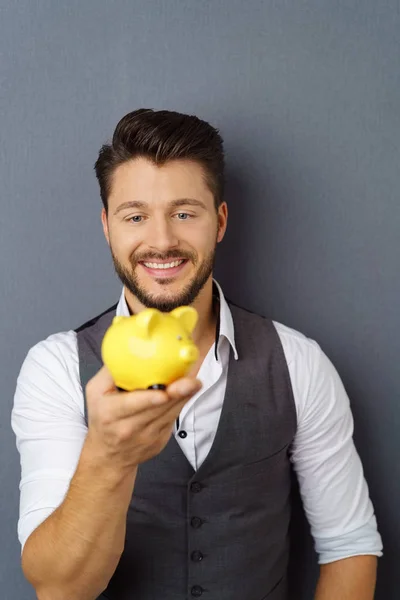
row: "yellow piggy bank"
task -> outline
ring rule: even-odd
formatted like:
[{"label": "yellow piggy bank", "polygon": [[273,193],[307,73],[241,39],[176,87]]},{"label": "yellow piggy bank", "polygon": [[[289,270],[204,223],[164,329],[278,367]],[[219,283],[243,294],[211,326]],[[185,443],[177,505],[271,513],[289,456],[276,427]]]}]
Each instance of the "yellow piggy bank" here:
[{"label": "yellow piggy bank", "polygon": [[101,350],[103,362],[109,370],[117,387],[130,391],[137,389],[144,389],[154,386],[167,386],[175,380],[186,375],[192,365],[197,361],[199,355],[198,348],[190,338],[198,319],[197,311],[193,308],[188,306],[182,306],[168,313],[163,313],[155,309],[146,309],[135,315],[127,317],[121,316],[114,317],[111,325],[104,335]]}]

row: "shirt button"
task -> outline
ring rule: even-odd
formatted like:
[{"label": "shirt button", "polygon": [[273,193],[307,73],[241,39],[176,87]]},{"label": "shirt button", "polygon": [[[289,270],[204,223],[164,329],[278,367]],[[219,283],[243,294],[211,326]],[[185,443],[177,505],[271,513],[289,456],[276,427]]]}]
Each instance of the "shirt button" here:
[{"label": "shirt button", "polygon": [[196,585],[191,588],[191,595],[195,597],[200,597],[203,593],[204,589],[200,586]]},{"label": "shirt button", "polygon": [[192,517],[191,522],[191,526],[194,528],[200,528],[203,523],[202,519],[201,519],[198,517]]},{"label": "shirt button", "polygon": [[192,561],[196,562],[200,562],[204,557],[202,553],[199,551],[194,551],[193,553],[192,551],[191,557]]},{"label": "shirt button", "polygon": [[178,434],[180,438],[184,439],[185,438],[187,437],[187,432],[183,430],[181,430]]},{"label": "shirt button", "polygon": [[193,482],[190,487],[190,490],[194,493],[199,493],[202,489],[202,484],[198,482]]}]

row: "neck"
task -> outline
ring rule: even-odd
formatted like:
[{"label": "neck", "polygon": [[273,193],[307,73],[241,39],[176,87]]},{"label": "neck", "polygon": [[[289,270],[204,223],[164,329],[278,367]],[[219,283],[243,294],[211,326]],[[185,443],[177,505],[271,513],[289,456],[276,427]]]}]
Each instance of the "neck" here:
[{"label": "neck", "polygon": [[211,276],[192,305],[197,311],[199,316],[198,321],[192,336],[194,343],[200,347],[205,344],[207,346],[211,337],[213,343],[215,336],[215,330],[217,319],[212,295],[213,289],[213,282]]}]

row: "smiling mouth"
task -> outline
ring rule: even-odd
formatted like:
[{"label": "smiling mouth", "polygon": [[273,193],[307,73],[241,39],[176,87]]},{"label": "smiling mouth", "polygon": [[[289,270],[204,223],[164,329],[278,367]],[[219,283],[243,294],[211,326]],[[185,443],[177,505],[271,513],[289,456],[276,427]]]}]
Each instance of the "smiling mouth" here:
[{"label": "smiling mouth", "polygon": [[147,268],[156,269],[167,269],[177,267],[184,262],[184,259],[174,260],[176,261],[166,262],[146,262],[148,261],[141,263],[144,264]]},{"label": "smiling mouth", "polygon": [[141,261],[139,264],[144,268],[146,272],[153,276],[160,277],[170,277],[180,272],[184,267],[188,261],[188,259],[178,259],[171,261]]}]

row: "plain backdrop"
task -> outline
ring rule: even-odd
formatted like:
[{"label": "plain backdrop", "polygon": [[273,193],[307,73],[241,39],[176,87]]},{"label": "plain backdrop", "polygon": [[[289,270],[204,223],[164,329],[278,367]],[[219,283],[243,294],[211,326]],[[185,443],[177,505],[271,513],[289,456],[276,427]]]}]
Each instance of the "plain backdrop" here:
[{"label": "plain backdrop", "polygon": [[[385,556],[380,561],[377,599],[396,600],[400,587],[400,444],[399,361],[400,357],[399,276],[400,231],[399,185],[400,157],[400,5],[398,1],[286,0],[169,0],[70,0],[66,3],[47,0],[0,0],[0,275],[1,279],[0,332],[1,413],[0,418],[0,593],[2,600],[31,600],[35,595],[22,576],[17,536],[19,460],[9,422],[17,374],[30,347],[53,332],[74,328],[112,305],[121,293],[99,222],[101,206],[93,166],[100,145],[109,139],[119,118],[138,107],[166,108],[197,114],[220,129],[225,139],[230,217],[229,232],[221,248],[216,275],[230,299],[292,327],[317,340],[336,366],[350,396],[355,418],[355,440],[362,458],[385,547]],[[311,600],[316,558],[308,553],[302,591],[296,597]]]}]

